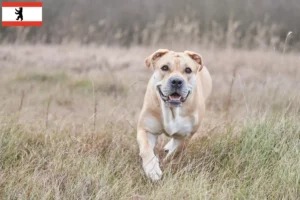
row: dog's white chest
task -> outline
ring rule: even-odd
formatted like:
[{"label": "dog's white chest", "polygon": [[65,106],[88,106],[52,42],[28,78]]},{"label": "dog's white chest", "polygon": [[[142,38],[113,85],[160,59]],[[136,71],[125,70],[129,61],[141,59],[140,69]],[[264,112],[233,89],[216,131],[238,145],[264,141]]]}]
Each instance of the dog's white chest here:
[{"label": "dog's white chest", "polygon": [[192,132],[198,120],[194,118],[196,117],[194,116],[190,116],[182,117],[180,112],[181,112],[180,107],[176,108],[175,107],[172,111],[170,108],[163,108],[163,124],[165,132],[170,136],[171,136],[175,134],[184,137],[189,136]]},{"label": "dog's white chest", "polygon": [[166,123],[164,123],[164,129],[169,136],[171,136],[175,134],[178,135],[185,137],[190,135],[193,129],[193,125],[190,120],[187,120],[183,118],[178,118],[180,119],[175,119]]}]

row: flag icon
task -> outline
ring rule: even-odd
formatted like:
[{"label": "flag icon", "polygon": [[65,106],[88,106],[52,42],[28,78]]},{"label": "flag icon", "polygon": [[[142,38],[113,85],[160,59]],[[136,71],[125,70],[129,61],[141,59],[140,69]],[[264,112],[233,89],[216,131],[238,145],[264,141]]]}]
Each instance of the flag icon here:
[{"label": "flag icon", "polygon": [[2,2],[2,26],[42,26],[42,2]]}]

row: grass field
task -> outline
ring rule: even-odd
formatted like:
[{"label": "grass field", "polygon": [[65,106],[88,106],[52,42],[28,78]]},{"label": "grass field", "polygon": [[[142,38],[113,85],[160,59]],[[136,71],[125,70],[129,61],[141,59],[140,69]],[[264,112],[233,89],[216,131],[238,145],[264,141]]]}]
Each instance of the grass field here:
[{"label": "grass field", "polygon": [[[207,114],[201,126],[201,130],[184,152],[169,163],[162,165],[164,176],[162,181],[155,183],[150,182],[143,173],[136,140],[136,122],[140,111],[147,82],[153,72],[145,67],[143,59],[159,47],[132,47],[128,49],[116,47],[44,46],[27,46],[1,45],[0,53],[0,199],[130,199],[134,200],[155,199],[300,199],[300,193],[300,81],[300,54],[292,53],[286,54],[270,51],[255,50],[251,51],[230,49],[222,50],[194,47],[190,49],[200,53],[213,78],[213,92],[207,103]],[[158,155],[163,156],[162,146],[169,139],[161,136],[157,149]],[[178,48],[173,50],[182,51],[186,49]]]}]

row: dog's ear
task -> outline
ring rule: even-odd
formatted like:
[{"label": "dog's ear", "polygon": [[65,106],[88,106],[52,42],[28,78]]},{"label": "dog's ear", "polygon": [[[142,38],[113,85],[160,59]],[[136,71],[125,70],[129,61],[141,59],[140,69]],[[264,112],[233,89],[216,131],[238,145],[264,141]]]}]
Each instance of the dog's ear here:
[{"label": "dog's ear", "polygon": [[155,52],[145,59],[145,63],[147,68],[149,68],[151,66],[152,62],[161,57],[168,52],[170,51],[167,49],[159,49],[156,51]]},{"label": "dog's ear", "polygon": [[186,54],[200,65],[199,70],[200,71],[202,70],[203,66],[203,61],[202,56],[194,52],[188,51],[184,51],[185,54],[186,52]]}]

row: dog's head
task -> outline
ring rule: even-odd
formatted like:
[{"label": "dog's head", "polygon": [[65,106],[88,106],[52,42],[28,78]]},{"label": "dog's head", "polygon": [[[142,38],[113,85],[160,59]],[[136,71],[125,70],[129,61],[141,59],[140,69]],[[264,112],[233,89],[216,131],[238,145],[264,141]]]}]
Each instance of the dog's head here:
[{"label": "dog's head", "polygon": [[185,102],[196,86],[197,74],[203,68],[202,58],[199,54],[189,51],[180,52],[176,52],[170,51],[166,49],[159,49],[151,55],[145,60],[146,65],[149,69],[152,66],[154,70],[153,81],[155,87],[159,96],[167,105],[172,106],[181,106]]}]

